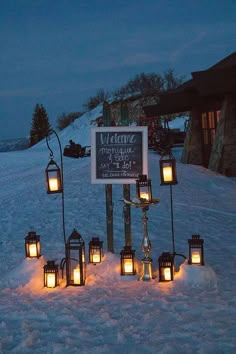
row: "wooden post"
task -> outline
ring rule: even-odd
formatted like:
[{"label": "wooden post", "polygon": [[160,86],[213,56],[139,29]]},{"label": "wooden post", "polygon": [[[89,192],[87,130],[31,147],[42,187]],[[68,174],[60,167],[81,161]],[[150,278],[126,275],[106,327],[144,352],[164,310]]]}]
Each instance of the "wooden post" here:
[{"label": "wooden post", "polygon": [[105,185],[106,201],[106,211],[107,229],[107,248],[108,252],[110,252],[114,253],[114,249],[113,232],[113,211],[112,192],[112,184],[107,184]]},{"label": "wooden post", "polygon": [[[125,245],[128,246],[132,246],[131,226],[131,213],[130,206],[126,204],[124,204],[123,209],[124,224],[125,234]],[[124,199],[129,200],[130,200],[130,185],[128,184],[124,184],[123,187],[123,195]]]}]

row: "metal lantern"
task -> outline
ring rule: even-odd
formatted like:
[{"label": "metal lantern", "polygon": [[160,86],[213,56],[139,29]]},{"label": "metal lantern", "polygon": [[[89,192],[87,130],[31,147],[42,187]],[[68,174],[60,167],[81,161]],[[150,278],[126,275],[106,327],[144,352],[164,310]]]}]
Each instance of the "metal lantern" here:
[{"label": "metal lantern", "polygon": [[63,190],[62,181],[60,168],[54,160],[52,157],[48,164],[45,171],[46,173],[47,193],[51,194],[52,193],[62,193]]},{"label": "metal lantern", "polygon": [[192,239],[190,239],[188,240],[189,246],[189,259],[188,263],[192,265],[198,265],[203,266],[204,264],[204,250],[203,246],[204,240],[200,238],[200,235],[192,235]]},{"label": "metal lantern", "polygon": [[148,203],[152,201],[152,192],[151,179],[149,179],[148,180],[147,175],[139,175],[139,177],[136,181],[136,197],[141,200],[145,203],[146,202]]},{"label": "metal lantern", "polygon": [[54,288],[58,286],[59,284],[58,269],[58,265],[54,263],[56,262],[54,261],[47,261],[47,263],[48,264],[44,265],[44,287],[50,288]]},{"label": "metal lantern", "polygon": [[37,232],[31,230],[25,238],[25,252],[26,258],[39,258],[41,255],[40,236],[35,233]]},{"label": "metal lantern", "polygon": [[85,270],[85,246],[84,241],[75,228],[72,233],[69,237],[66,244],[66,270],[67,286],[81,286],[85,285],[85,279],[86,275]]},{"label": "metal lantern", "polygon": [[171,153],[167,153],[169,154],[164,154],[159,161],[160,169],[161,186],[162,185],[174,185],[178,183],[177,179],[176,168],[176,161],[174,157]]},{"label": "metal lantern", "polygon": [[131,246],[124,246],[124,249],[120,251],[121,261],[121,275],[134,275],[136,274],[134,258],[135,258],[135,250],[133,250],[132,251]]},{"label": "metal lantern", "polygon": [[91,263],[96,264],[101,262],[103,255],[103,241],[100,241],[98,237],[93,237],[91,241],[89,243],[89,263]]},{"label": "metal lantern", "polygon": [[159,281],[162,282],[169,281],[173,281],[174,277],[174,257],[171,253],[167,252],[163,252],[161,256],[160,256],[158,260],[159,266]]}]

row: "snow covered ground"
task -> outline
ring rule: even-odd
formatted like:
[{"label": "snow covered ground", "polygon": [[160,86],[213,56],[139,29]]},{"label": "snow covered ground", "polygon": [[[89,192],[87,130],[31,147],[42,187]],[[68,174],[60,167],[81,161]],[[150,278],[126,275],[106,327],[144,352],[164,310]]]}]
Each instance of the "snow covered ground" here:
[{"label": "snow covered ground", "polygon": [[[64,158],[65,200],[65,220],[67,237],[76,227],[85,241],[87,253],[89,240],[95,236],[104,241],[105,258],[101,264],[87,266],[87,278],[85,287],[65,287],[65,281],[60,278],[60,286],[54,289],[43,288],[43,266],[47,260],[57,259],[58,264],[64,256],[61,205],[61,195],[47,195],[45,185],[45,169],[50,156],[45,141],[28,150],[0,154],[0,267],[1,271],[0,294],[0,353],[89,353],[109,353],[218,354],[234,354],[236,350],[236,284],[235,280],[236,252],[235,232],[236,226],[236,180],[219,175],[200,167],[177,163],[178,185],[173,186],[174,220],[176,252],[188,255],[188,240],[192,234],[200,234],[205,241],[205,267],[189,266],[179,257],[180,268],[173,282],[160,283],[157,278],[149,282],[137,281],[138,276],[122,277],[119,273],[120,258],[119,253],[124,245],[124,227],[122,215],[122,186],[113,185],[115,254],[108,253],[106,241],[105,196],[104,185],[90,185],[90,158],[78,159]],[[160,186],[159,169],[159,154],[149,151],[149,175],[152,180],[154,197],[160,198],[160,204],[150,207],[148,214],[148,230],[152,245],[153,269],[157,273],[159,255],[164,251],[172,251],[169,188]],[[89,145],[90,122],[98,115],[99,109],[77,120],[59,134],[63,148],[71,139],[84,145]],[[41,236],[42,256],[39,260],[24,258],[24,238],[32,227]],[[132,208],[132,239],[140,272],[143,255],[141,250],[142,234],[141,210]],[[58,160],[58,147],[56,139],[52,138],[51,145]],[[131,192],[136,194],[132,185]]]}]

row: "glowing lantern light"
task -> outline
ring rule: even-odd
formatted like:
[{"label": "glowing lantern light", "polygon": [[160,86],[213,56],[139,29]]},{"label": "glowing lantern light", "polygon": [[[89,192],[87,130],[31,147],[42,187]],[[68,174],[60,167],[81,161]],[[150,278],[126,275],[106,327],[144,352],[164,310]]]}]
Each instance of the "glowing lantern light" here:
[{"label": "glowing lantern light", "polygon": [[91,263],[96,264],[101,262],[102,261],[103,253],[103,241],[100,241],[98,237],[93,237],[91,241],[89,243],[89,263]]},{"label": "glowing lantern light", "polygon": [[66,244],[66,268],[67,286],[81,286],[85,285],[85,279],[86,275],[85,268],[85,246],[84,241],[75,228],[72,233],[69,237]]},{"label": "glowing lantern light", "polygon": [[124,249],[120,251],[121,261],[121,275],[134,275],[136,274],[134,258],[135,258],[135,250],[133,250],[132,251],[131,246],[124,246]]},{"label": "glowing lantern light", "polygon": [[35,234],[37,233],[34,231],[30,231],[26,237],[25,238],[25,252],[26,258],[39,258],[41,255],[40,236]]},{"label": "glowing lantern light", "polygon": [[159,281],[162,282],[169,281],[173,281],[174,277],[174,258],[172,254],[168,252],[163,252],[161,256],[160,256],[158,260],[159,266]]},{"label": "glowing lantern light", "polygon": [[139,177],[136,181],[136,197],[145,203],[148,203],[152,201],[152,191],[151,180],[147,178],[147,175],[139,175]]},{"label": "glowing lantern light", "polygon": [[48,264],[44,265],[44,287],[50,288],[54,288],[58,286],[59,282],[58,271],[58,265],[55,264],[55,261],[47,261],[47,263]]},{"label": "glowing lantern light", "polygon": [[46,173],[47,193],[51,194],[54,193],[62,193],[63,189],[62,185],[61,172],[59,167],[52,157],[48,164],[45,171]]},{"label": "glowing lantern light", "polygon": [[204,250],[203,246],[204,240],[200,238],[200,235],[192,235],[192,239],[190,239],[188,240],[189,246],[189,258],[188,263],[192,265],[198,265],[203,266],[204,264]]}]

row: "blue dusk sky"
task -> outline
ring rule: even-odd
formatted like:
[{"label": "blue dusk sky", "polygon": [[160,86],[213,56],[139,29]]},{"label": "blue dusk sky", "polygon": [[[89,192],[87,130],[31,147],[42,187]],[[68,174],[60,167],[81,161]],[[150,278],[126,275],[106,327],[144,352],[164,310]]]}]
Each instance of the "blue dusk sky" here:
[{"label": "blue dusk sky", "polygon": [[29,135],[34,107],[38,103],[43,104],[47,111],[52,128],[56,128],[58,116],[64,112],[80,111],[87,98],[94,95],[100,87],[110,91],[116,89],[141,72],[149,73],[153,72],[162,74],[166,70],[172,68],[177,75],[183,75],[189,80],[192,71],[204,70],[236,50],[236,0],[230,0],[116,0],[0,0],[0,41],[1,45],[0,64],[0,139],[24,137]]}]

